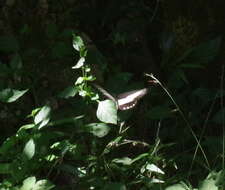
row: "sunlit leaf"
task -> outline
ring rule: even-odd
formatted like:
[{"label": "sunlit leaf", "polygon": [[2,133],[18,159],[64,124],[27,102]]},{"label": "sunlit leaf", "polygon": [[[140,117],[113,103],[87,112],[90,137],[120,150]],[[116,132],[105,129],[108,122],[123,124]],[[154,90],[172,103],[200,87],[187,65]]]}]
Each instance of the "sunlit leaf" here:
[{"label": "sunlit leaf", "polygon": [[132,163],[132,159],[128,157],[125,157],[121,158],[117,158],[112,160],[112,162],[121,164],[126,165],[131,165]]},{"label": "sunlit leaf", "polygon": [[215,179],[205,179],[205,181],[204,179],[200,185],[199,190],[218,190],[219,189],[216,185]]},{"label": "sunlit leaf", "polygon": [[110,131],[110,127],[104,123],[92,123],[87,125],[86,126],[86,130],[96,136],[101,138],[102,137],[106,136],[109,132]]},{"label": "sunlit leaf", "polygon": [[183,183],[178,183],[180,184],[175,184],[170,186],[164,189],[167,190],[189,190],[188,186],[187,185]]},{"label": "sunlit leaf", "polygon": [[117,124],[117,111],[116,104],[111,100],[103,100],[105,101],[100,101],[98,105],[97,112],[97,118],[101,121],[106,123]]},{"label": "sunlit leaf", "polygon": [[36,182],[36,178],[34,177],[30,177],[26,178],[23,182],[23,186],[19,189],[22,190],[29,190],[33,189],[34,186]]},{"label": "sunlit leaf", "polygon": [[28,89],[24,90],[16,90],[8,88],[7,89],[1,90],[0,93],[0,101],[7,103],[10,103],[15,101],[22,96],[28,91]]},{"label": "sunlit leaf", "polygon": [[84,57],[81,57],[75,66],[72,67],[72,69],[78,69],[82,67],[84,65],[85,59]]},{"label": "sunlit leaf", "polygon": [[35,144],[33,140],[34,139],[30,139],[26,144],[24,148],[23,153],[28,160],[29,158],[29,160],[34,156],[35,152]]},{"label": "sunlit leaf", "polygon": [[50,118],[51,108],[49,106],[45,106],[43,107],[42,107],[40,111],[35,115],[34,122],[35,124],[39,124],[39,129],[46,125],[47,125],[48,121],[49,122]]},{"label": "sunlit leaf", "polygon": [[146,170],[147,170],[151,172],[157,172],[155,173],[165,174],[165,172],[164,172],[158,167],[154,164],[148,164],[145,166]]},{"label": "sunlit leaf", "polygon": [[42,180],[36,181],[36,179],[33,175],[33,177],[29,177],[24,180],[23,183],[22,188],[21,186],[20,190],[49,190],[55,187],[53,184],[52,184],[47,180]]},{"label": "sunlit leaf", "polygon": [[78,77],[78,78],[75,83],[75,85],[81,84],[84,80],[84,77]]},{"label": "sunlit leaf", "polygon": [[83,39],[82,41],[81,37],[74,35],[73,36],[73,48],[78,51],[80,51],[84,46]]}]

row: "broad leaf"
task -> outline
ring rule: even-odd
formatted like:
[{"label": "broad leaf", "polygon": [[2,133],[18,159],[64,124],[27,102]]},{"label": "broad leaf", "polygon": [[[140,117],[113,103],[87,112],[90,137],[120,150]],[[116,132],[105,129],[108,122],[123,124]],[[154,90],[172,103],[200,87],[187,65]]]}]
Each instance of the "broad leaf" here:
[{"label": "broad leaf", "polygon": [[145,169],[151,172],[153,172],[161,174],[165,174],[161,169],[154,164],[147,164],[145,167]]},{"label": "broad leaf", "polygon": [[34,156],[35,152],[35,144],[33,140],[34,139],[30,139],[26,144],[23,151],[24,156],[29,160]]},{"label": "broad leaf", "polygon": [[84,44],[82,39],[81,38],[81,37],[74,35],[73,36],[73,48],[78,51],[80,51],[83,47],[84,49]]},{"label": "broad leaf", "polygon": [[19,49],[19,45],[17,39],[13,36],[1,36],[0,39],[0,51],[7,52],[5,53],[12,52],[17,52]]},{"label": "broad leaf", "polygon": [[15,101],[23,95],[28,91],[28,89],[24,90],[21,91],[8,88],[7,89],[1,90],[0,93],[0,101],[7,103],[10,103]]},{"label": "broad leaf", "polygon": [[189,189],[187,185],[183,183],[178,183],[180,184],[175,184],[166,188],[165,190],[189,190],[190,188]]},{"label": "broad leaf", "polygon": [[0,174],[10,174],[11,172],[11,164],[9,163],[0,163]]},{"label": "broad leaf", "polygon": [[106,123],[117,124],[117,111],[116,104],[111,100],[103,100],[105,101],[100,101],[98,105],[97,114],[97,118],[101,121]]},{"label": "broad leaf", "polygon": [[171,109],[167,107],[161,106],[158,106],[154,107],[148,111],[146,115],[147,115],[148,118],[153,119],[163,119],[168,118],[172,116],[171,111]]},{"label": "broad leaf", "polygon": [[48,123],[50,119],[50,115],[51,109],[49,106],[46,106],[42,107],[40,111],[35,115],[34,122],[35,124],[39,124],[39,129],[48,124]]},{"label": "broad leaf", "polygon": [[110,131],[110,127],[107,125],[103,123],[93,123],[86,125],[86,130],[96,136],[101,138],[102,137],[106,136],[109,132]]},{"label": "broad leaf", "polygon": [[82,67],[84,65],[85,59],[84,57],[81,57],[75,66],[72,67],[72,69],[78,69]]},{"label": "broad leaf", "polygon": [[12,61],[11,59],[10,64],[11,68],[17,70],[17,69],[21,69],[23,64],[22,65],[22,60],[20,55],[19,54],[15,54],[12,58]]},{"label": "broad leaf", "polygon": [[68,87],[61,92],[58,96],[61,98],[65,98],[66,99],[72,97],[74,97],[77,93],[78,91],[76,87],[74,86],[70,86]]},{"label": "broad leaf", "polygon": [[183,61],[189,63],[195,63],[199,65],[200,64],[208,63],[209,62],[213,60],[217,54],[221,43],[221,37],[214,39],[207,42],[203,43],[198,46],[192,48],[186,51],[182,57],[181,57],[176,61],[177,63]]},{"label": "broad leaf", "polygon": [[36,178],[34,177],[30,177],[26,178],[23,182],[23,186],[19,189],[22,190],[29,190],[33,189],[34,186],[36,182]]},{"label": "broad leaf", "polygon": [[110,183],[106,185],[102,190],[126,190],[126,186],[124,184],[120,183]]},{"label": "broad leaf", "polygon": [[112,160],[112,162],[121,164],[126,165],[131,165],[132,163],[132,159],[128,157],[125,157],[121,158],[117,158]]},{"label": "broad leaf", "polygon": [[36,178],[34,177],[30,177],[26,178],[23,182],[23,184],[21,188],[19,189],[22,190],[49,190],[55,187],[53,184],[52,184],[47,180],[42,180],[36,181]]},{"label": "broad leaf", "polygon": [[201,184],[199,188],[199,190],[218,190],[218,188],[215,183],[215,180],[213,179],[205,179]]}]

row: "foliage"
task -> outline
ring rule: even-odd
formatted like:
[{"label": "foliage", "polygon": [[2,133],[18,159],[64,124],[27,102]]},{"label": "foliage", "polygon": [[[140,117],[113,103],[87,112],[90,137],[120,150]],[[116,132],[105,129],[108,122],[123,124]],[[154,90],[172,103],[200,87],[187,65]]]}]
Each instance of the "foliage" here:
[{"label": "foliage", "polygon": [[[224,136],[222,132],[224,127],[223,88],[224,68],[214,64],[223,43],[221,37],[206,30],[206,36],[200,34],[202,24],[197,23],[198,19],[176,14],[173,21],[170,16],[179,12],[172,10],[173,14],[167,15],[171,10],[168,4],[173,5],[177,2],[149,1],[78,1],[38,1],[36,8],[34,2],[6,1],[0,13],[0,25],[4,24],[0,31],[0,101],[1,136],[0,157],[0,189],[102,189],[132,189],[164,189],[168,190],[187,189],[211,190],[224,188]],[[135,89],[145,86],[143,80],[149,80],[150,92],[132,111],[118,111],[115,102],[108,100],[94,87],[95,83],[100,84],[113,94]],[[153,80],[147,77],[142,80],[143,72],[152,73],[160,79]],[[193,9],[193,2],[189,1],[184,5],[190,4]],[[215,73],[218,67],[221,73]],[[209,15],[213,12],[207,8]]]}]

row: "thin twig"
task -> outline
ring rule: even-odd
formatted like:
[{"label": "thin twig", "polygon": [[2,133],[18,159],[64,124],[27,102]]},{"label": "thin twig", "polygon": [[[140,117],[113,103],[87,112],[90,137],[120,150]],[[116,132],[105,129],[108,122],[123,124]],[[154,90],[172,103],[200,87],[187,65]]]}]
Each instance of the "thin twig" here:
[{"label": "thin twig", "polygon": [[[203,149],[201,145],[200,146],[200,141],[199,141],[190,124],[186,118],[183,112],[179,106],[175,101],[168,91],[157,78],[154,77],[153,74],[145,74],[145,75],[150,77],[156,81],[163,89],[167,94],[169,96],[173,103],[175,105],[182,117],[189,129],[192,135],[196,141],[197,143],[197,148],[199,147],[202,152],[203,155],[207,164],[208,168],[210,168],[210,165]],[[192,169],[193,162],[192,160],[191,167]]]}]

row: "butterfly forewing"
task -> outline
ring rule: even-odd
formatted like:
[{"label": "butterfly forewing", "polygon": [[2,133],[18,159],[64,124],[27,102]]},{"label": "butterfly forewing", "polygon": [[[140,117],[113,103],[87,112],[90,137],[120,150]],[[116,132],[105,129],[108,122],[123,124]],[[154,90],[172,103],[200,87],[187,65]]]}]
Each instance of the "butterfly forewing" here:
[{"label": "butterfly forewing", "polygon": [[131,91],[120,94],[115,98],[105,90],[103,88],[96,84],[93,85],[99,90],[107,97],[115,102],[118,108],[118,109],[123,110],[127,110],[132,108],[135,107],[139,99],[143,97],[147,93],[148,89],[146,88],[138,90]]},{"label": "butterfly forewing", "polygon": [[144,88],[144,89],[132,91],[128,92],[118,95],[118,99],[117,100],[119,109],[122,110],[127,110],[133,108],[137,103],[137,101],[145,95],[146,95],[147,91],[147,88]]}]

